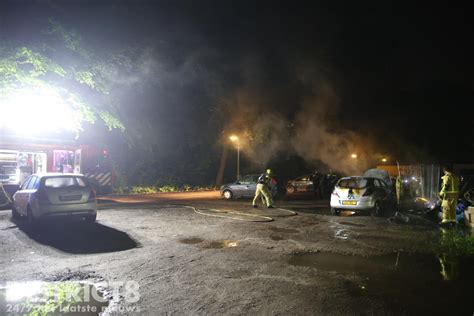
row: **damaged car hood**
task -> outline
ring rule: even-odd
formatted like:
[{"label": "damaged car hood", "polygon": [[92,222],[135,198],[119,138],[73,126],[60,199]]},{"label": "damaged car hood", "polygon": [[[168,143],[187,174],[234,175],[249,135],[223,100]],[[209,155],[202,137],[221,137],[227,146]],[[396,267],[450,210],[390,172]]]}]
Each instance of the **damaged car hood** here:
[{"label": "damaged car hood", "polygon": [[383,180],[386,184],[390,186],[391,185],[391,181],[389,173],[387,171],[379,169],[368,169],[363,175],[364,177],[377,178]]}]

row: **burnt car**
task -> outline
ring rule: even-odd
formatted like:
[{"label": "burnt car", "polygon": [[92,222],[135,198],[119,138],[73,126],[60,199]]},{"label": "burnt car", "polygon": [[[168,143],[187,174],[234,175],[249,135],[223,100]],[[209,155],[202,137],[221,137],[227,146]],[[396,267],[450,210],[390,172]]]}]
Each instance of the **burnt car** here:
[{"label": "burnt car", "polygon": [[460,177],[461,182],[460,183],[460,198],[462,199],[470,205],[474,205],[474,175],[470,174],[465,174]]},{"label": "burnt car", "polygon": [[[315,179],[315,175],[313,174],[307,174],[294,179],[287,182],[286,188],[286,192],[290,194],[296,193],[299,192],[314,192],[315,184],[314,186],[313,179]],[[317,182],[316,185],[318,185]]]},{"label": "burnt car", "polygon": [[391,179],[386,171],[375,169],[370,169],[361,176],[345,177],[339,180],[335,186],[331,196],[330,206],[332,215],[339,215],[341,211],[345,210],[356,211],[370,211],[371,216],[380,216],[385,211],[393,211],[396,207],[396,200],[395,193],[391,184]]},{"label": "burnt car", "polygon": [[319,171],[311,174],[307,174],[294,179],[287,182],[286,189],[286,194],[303,193],[313,193],[317,197],[329,197],[330,194],[335,184],[340,177],[336,174],[332,173],[324,174],[320,174]]},{"label": "burnt car", "polygon": [[[226,199],[239,198],[250,198],[254,197],[256,189],[257,181],[260,175],[258,174],[249,174],[243,176],[238,180],[224,185],[220,187],[221,197]],[[275,197],[278,191],[277,186],[278,182],[275,177],[272,177],[272,181],[271,190],[272,196]]]}]

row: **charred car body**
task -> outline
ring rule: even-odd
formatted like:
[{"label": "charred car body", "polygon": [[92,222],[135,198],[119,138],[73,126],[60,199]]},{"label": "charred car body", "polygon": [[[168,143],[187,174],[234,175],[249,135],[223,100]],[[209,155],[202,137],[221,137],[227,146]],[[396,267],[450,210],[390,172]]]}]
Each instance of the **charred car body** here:
[{"label": "charred car body", "polygon": [[354,211],[370,211],[371,215],[376,216],[380,216],[385,210],[394,210],[396,207],[396,199],[392,184],[388,173],[382,170],[370,169],[362,176],[344,177],[338,181],[331,195],[331,199],[330,203],[332,215],[339,215],[341,211],[345,210]]},{"label": "charred car body", "polygon": [[318,183],[314,184],[313,180],[317,180],[313,174],[308,174],[299,177],[295,179],[288,181],[286,188],[286,192],[290,194],[296,193],[299,192],[314,192],[315,188],[318,184]]},{"label": "charred car body", "polygon": [[287,182],[286,189],[286,194],[291,194],[303,192],[311,192],[317,197],[321,198],[325,197],[329,197],[330,193],[337,181],[340,177],[338,175],[331,173],[325,174],[321,174],[317,172],[311,174],[307,174],[294,179]]}]

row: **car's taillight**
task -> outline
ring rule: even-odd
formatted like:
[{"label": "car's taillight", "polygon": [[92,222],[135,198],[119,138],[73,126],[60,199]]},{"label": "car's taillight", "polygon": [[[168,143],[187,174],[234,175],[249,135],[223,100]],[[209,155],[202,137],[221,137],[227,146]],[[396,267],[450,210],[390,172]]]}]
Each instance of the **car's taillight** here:
[{"label": "car's taillight", "polygon": [[41,189],[39,189],[36,193],[36,197],[38,201],[38,202],[43,204],[50,203],[48,196],[45,190]]},{"label": "car's taillight", "polygon": [[372,187],[369,187],[369,189],[368,187],[362,196],[368,196],[372,195],[374,191]]},{"label": "car's taillight", "polygon": [[339,198],[340,197],[337,192],[335,188],[332,193],[332,195],[334,195],[338,197]]},{"label": "car's taillight", "polygon": [[96,199],[96,193],[94,189],[91,189],[90,192],[88,201],[91,202],[95,201]]}]

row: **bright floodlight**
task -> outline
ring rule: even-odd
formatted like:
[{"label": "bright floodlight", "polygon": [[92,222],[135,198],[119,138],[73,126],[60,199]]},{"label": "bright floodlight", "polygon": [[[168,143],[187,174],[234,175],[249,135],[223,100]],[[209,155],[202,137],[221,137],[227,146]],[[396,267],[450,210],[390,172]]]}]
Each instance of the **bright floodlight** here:
[{"label": "bright floodlight", "polygon": [[25,133],[51,131],[76,131],[80,129],[82,116],[80,112],[72,108],[56,90],[50,87],[40,87],[42,88],[22,89],[18,90],[0,99],[0,128],[4,128],[12,130],[18,133]]},{"label": "bright floodlight", "polygon": [[353,153],[355,154],[351,154],[351,158],[356,159],[358,157],[357,154]]},{"label": "bright floodlight", "polygon": [[236,141],[240,138],[239,137],[235,135],[232,135],[228,138],[232,141]]},{"label": "bright floodlight", "polygon": [[381,161],[383,162],[387,162],[387,158],[382,158]]}]

